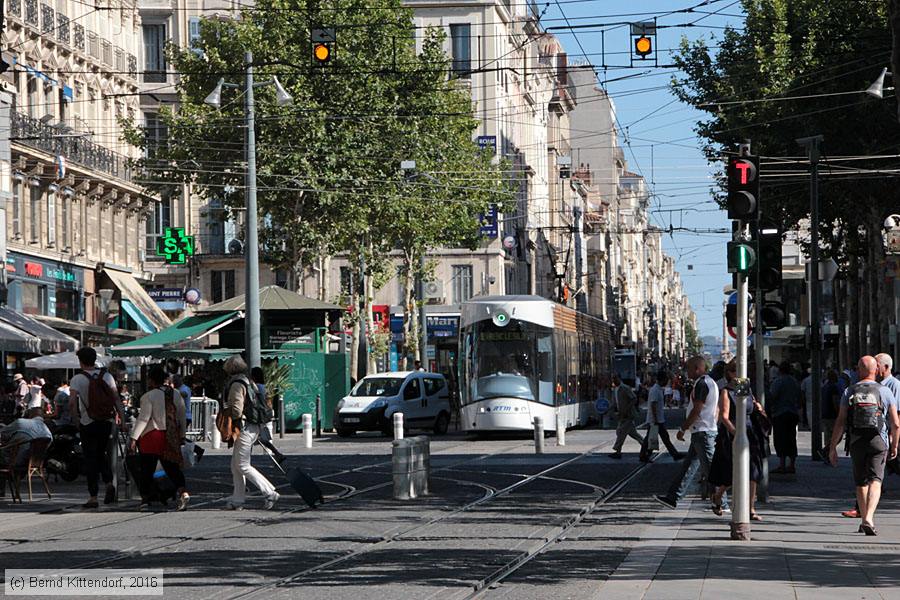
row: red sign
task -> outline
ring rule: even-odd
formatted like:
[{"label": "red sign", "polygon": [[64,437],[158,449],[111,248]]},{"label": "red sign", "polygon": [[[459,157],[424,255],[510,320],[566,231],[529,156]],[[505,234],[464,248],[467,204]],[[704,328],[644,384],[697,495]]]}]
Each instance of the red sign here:
[{"label": "red sign", "polygon": [[40,263],[35,263],[25,262],[25,269],[26,275],[33,277],[43,277],[43,267]]}]

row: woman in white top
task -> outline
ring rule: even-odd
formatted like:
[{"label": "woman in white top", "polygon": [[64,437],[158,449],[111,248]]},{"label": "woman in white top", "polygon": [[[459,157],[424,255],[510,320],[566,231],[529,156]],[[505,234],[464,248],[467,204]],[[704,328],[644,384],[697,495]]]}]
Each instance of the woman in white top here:
[{"label": "woman in white top", "polygon": [[185,487],[185,480],[182,470],[181,444],[184,437],[186,424],[184,404],[179,393],[166,384],[167,374],[161,365],[156,365],[150,368],[148,377],[151,389],[141,397],[140,411],[131,433],[130,451],[140,448],[140,472],[141,510],[147,509],[152,501],[159,500],[164,503],[164,499],[157,497],[153,479],[157,463],[161,464],[166,474],[176,487],[178,496],[177,510],[185,510],[190,498]]}]

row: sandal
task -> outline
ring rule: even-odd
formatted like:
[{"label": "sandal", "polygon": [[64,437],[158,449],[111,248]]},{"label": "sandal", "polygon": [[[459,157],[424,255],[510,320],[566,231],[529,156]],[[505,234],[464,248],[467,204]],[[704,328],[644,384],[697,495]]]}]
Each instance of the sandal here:
[{"label": "sandal", "polygon": [[866,536],[878,536],[877,531],[873,525],[866,523],[862,523],[860,528]]},{"label": "sandal", "polygon": [[761,516],[757,513],[755,511],[751,511],[750,516],[750,520],[753,521],[761,521],[763,520]]}]

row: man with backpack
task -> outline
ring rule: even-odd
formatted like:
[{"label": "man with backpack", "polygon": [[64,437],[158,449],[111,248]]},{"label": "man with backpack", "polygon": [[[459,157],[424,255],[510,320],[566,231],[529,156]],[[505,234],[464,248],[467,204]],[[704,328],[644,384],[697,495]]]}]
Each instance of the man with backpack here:
[{"label": "man with backpack", "polygon": [[900,421],[891,392],[876,381],[878,366],[875,357],[863,356],[857,366],[859,381],[847,388],[843,395],[831,440],[830,461],[836,467],[838,458],[837,449],[846,427],[849,451],[853,466],[853,473],[861,523],[858,531],[869,536],[878,535],[874,523],[874,514],[879,502],[886,461],[896,457],[900,440]]},{"label": "man with backpack", "polygon": [[231,467],[234,484],[233,495],[228,499],[226,507],[231,510],[241,510],[246,499],[246,483],[248,479],[256,486],[265,497],[264,506],[266,510],[273,508],[280,496],[270,481],[251,465],[252,448],[260,436],[260,432],[273,417],[274,413],[269,403],[265,401],[247,375],[248,371],[247,364],[239,355],[233,355],[225,363],[223,368],[229,379],[225,387],[223,396],[224,414],[230,421],[230,431],[226,431],[223,439],[230,439],[234,443]]},{"label": "man with backpack", "polygon": [[115,378],[104,368],[96,365],[97,352],[92,348],[84,347],[76,352],[82,370],[70,379],[70,414],[78,419],[89,497],[83,508],[91,509],[98,508],[98,480],[101,476],[106,486],[104,505],[117,502],[111,466],[110,453],[112,446],[110,440],[116,429],[116,418],[123,422],[124,412],[117,390]]}]

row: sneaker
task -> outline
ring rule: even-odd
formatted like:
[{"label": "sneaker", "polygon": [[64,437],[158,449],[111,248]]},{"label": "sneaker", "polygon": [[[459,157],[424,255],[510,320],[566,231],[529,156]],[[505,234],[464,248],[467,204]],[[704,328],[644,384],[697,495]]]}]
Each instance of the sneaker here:
[{"label": "sneaker", "polygon": [[656,501],[670,509],[675,509],[677,506],[677,502],[664,495],[655,495],[654,498]]},{"label": "sneaker", "polygon": [[264,503],[264,510],[271,510],[275,505],[280,498],[280,494],[278,492],[274,492],[268,497],[267,497]]},{"label": "sneaker", "polygon": [[622,458],[622,453],[620,452],[614,452],[610,454],[609,453],[609,458],[616,459],[618,459],[617,460]]},{"label": "sneaker", "polygon": [[230,502],[226,502],[225,506],[226,510],[238,511],[242,510],[243,506],[244,505],[235,503],[228,501]]},{"label": "sneaker", "polygon": [[104,499],[104,504],[112,504],[117,502],[116,493],[116,489],[113,485],[109,484],[106,488]]},{"label": "sneaker", "polygon": [[150,512],[152,508],[150,503],[148,502],[141,502],[141,503],[138,508],[138,512]]},{"label": "sneaker", "polygon": [[187,507],[190,500],[190,494],[186,493],[182,493],[176,505],[176,511],[184,511]]}]

